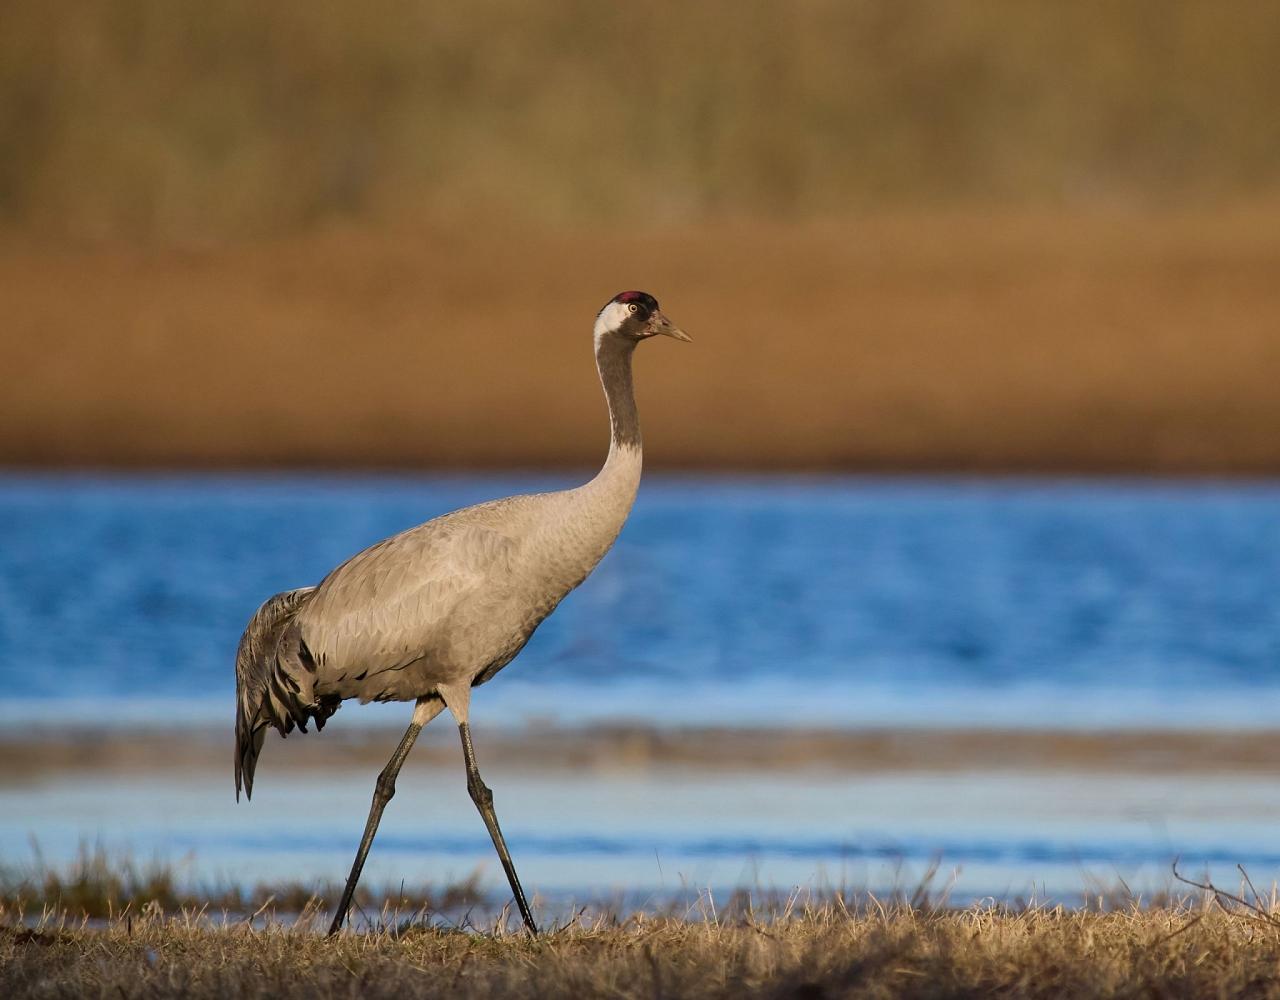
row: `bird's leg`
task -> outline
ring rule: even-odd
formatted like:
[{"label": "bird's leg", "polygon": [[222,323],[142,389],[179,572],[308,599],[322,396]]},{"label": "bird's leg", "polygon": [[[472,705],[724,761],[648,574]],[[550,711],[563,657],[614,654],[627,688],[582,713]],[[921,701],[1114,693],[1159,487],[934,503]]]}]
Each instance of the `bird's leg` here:
[{"label": "bird's leg", "polygon": [[410,724],[393,755],[378,777],[371,807],[361,841],[338,907],[334,915],[328,934],[332,936],[339,931],[349,909],[362,870],[386,805],[394,795],[396,778],[422,727],[415,721]]},{"label": "bird's leg", "polygon": [[385,807],[395,793],[396,778],[423,726],[442,711],[444,706],[439,699],[420,699],[416,704],[413,719],[392,756],[378,776],[372,803],[364,832],[350,874],[328,932],[331,937],[339,931],[348,912],[355,890]]},{"label": "bird's leg", "polygon": [[530,933],[536,936],[538,931],[500,828],[493,805],[493,794],[482,780],[477,765],[468,722],[462,721],[459,727],[467,774],[468,790],[484,821],[500,859],[524,922]]},{"label": "bird's leg", "polygon": [[458,684],[443,684],[439,686],[439,692],[459,726],[467,777],[468,790],[484,821],[498,854],[524,922],[531,934],[537,935],[537,928],[501,831],[493,806],[492,792],[482,781],[477,765],[469,727],[469,704],[471,685],[465,682]]}]

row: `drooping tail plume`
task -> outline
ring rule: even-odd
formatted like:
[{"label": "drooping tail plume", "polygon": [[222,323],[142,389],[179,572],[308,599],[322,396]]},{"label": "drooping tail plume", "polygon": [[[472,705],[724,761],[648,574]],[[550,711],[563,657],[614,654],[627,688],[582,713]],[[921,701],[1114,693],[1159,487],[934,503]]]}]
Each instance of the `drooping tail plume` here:
[{"label": "drooping tail plume", "polygon": [[296,726],[304,731],[307,718],[314,718],[319,728],[336,708],[336,704],[318,703],[314,696],[312,678],[314,667],[298,657],[296,629],[289,630],[297,613],[316,588],[307,587],[278,594],[268,599],[253,615],[239,643],[236,660],[237,704],[234,763],[237,800],[243,786],[247,797],[251,797],[257,757],[262,747],[267,726],[273,726],[284,736]]}]

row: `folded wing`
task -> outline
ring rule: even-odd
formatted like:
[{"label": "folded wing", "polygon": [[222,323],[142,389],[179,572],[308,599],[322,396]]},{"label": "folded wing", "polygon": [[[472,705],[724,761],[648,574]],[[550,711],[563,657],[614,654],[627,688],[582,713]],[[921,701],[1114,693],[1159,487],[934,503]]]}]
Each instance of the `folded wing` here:
[{"label": "folded wing", "polygon": [[490,598],[510,577],[518,542],[494,528],[442,521],[412,529],[359,553],[333,571],[321,584],[296,619],[300,636],[321,677],[356,670],[369,676],[404,666],[432,652],[448,641],[447,627],[453,613],[464,601]]}]

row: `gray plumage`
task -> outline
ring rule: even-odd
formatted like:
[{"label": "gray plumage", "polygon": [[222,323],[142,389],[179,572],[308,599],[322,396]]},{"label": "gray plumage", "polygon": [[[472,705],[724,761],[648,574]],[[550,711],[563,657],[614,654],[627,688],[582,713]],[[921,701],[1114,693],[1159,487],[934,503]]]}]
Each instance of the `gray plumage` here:
[{"label": "gray plumage", "polygon": [[[285,735],[313,720],[319,729],[344,701],[417,701],[419,708],[390,774],[390,785],[419,728],[447,705],[462,728],[470,781],[474,781],[467,716],[470,687],[489,680],[518,654],[539,625],[571,590],[583,581],[613,544],[632,506],[640,480],[642,450],[631,380],[631,357],[637,342],[659,333],[687,340],[646,293],[627,292],[613,298],[597,316],[595,335],[597,364],[611,415],[611,447],[598,476],[576,489],[506,498],[458,510],[402,532],[351,557],[315,586],[287,591],[269,598],[251,618],[237,651],[236,788],[251,796],[257,759],[268,726]],[[527,923],[534,928],[508,859],[503,858]],[[381,811],[377,795],[365,839],[370,842]],[[364,843],[348,888],[353,889],[368,843]],[[506,854],[494,818],[491,828],[500,855]]]}]

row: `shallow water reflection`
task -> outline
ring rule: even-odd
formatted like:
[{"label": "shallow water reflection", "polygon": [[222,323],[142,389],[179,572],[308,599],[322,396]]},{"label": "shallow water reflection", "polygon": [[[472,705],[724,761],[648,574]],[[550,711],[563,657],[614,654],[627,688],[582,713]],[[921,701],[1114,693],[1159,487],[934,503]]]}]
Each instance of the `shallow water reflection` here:
[{"label": "shallow water reflection", "polygon": [[[758,775],[661,769],[641,774],[493,772],[488,778],[525,884],[549,896],[651,893],[655,899],[710,887],[722,893],[741,886],[787,891],[793,886],[887,890],[913,886],[936,858],[940,866],[935,888],[951,885],[954,899],[1076,898],[1083,891],[1125,883],[1139,893],[1168,888],[1171,859],[1180,856],[1184,872],[1206,870],[1234,883],[1236,863],[1244,864],[1259,885],[1280,877],[1274,831],[1280,823],[1280,782],[1261,776],[1246,777],[1053,773],[841,774],[810,772]],[[226,775],[49,776],[34,787],[0,787],[0,855],[10,864],[30,856],[30,837],[52,864],[71,860],[86,839],[140,859],[187,860],[190,880],[241,884],[286,879],[332,881],[345,875],[367,810],[373,780],[367,774],[264,773],[253,803],[235,805]],[[405,771],[369,862],[366,878],[381,884],[451,883],[480,870],[484,887],[500,894],[504,880],[457,769],[410,768]]]}]

